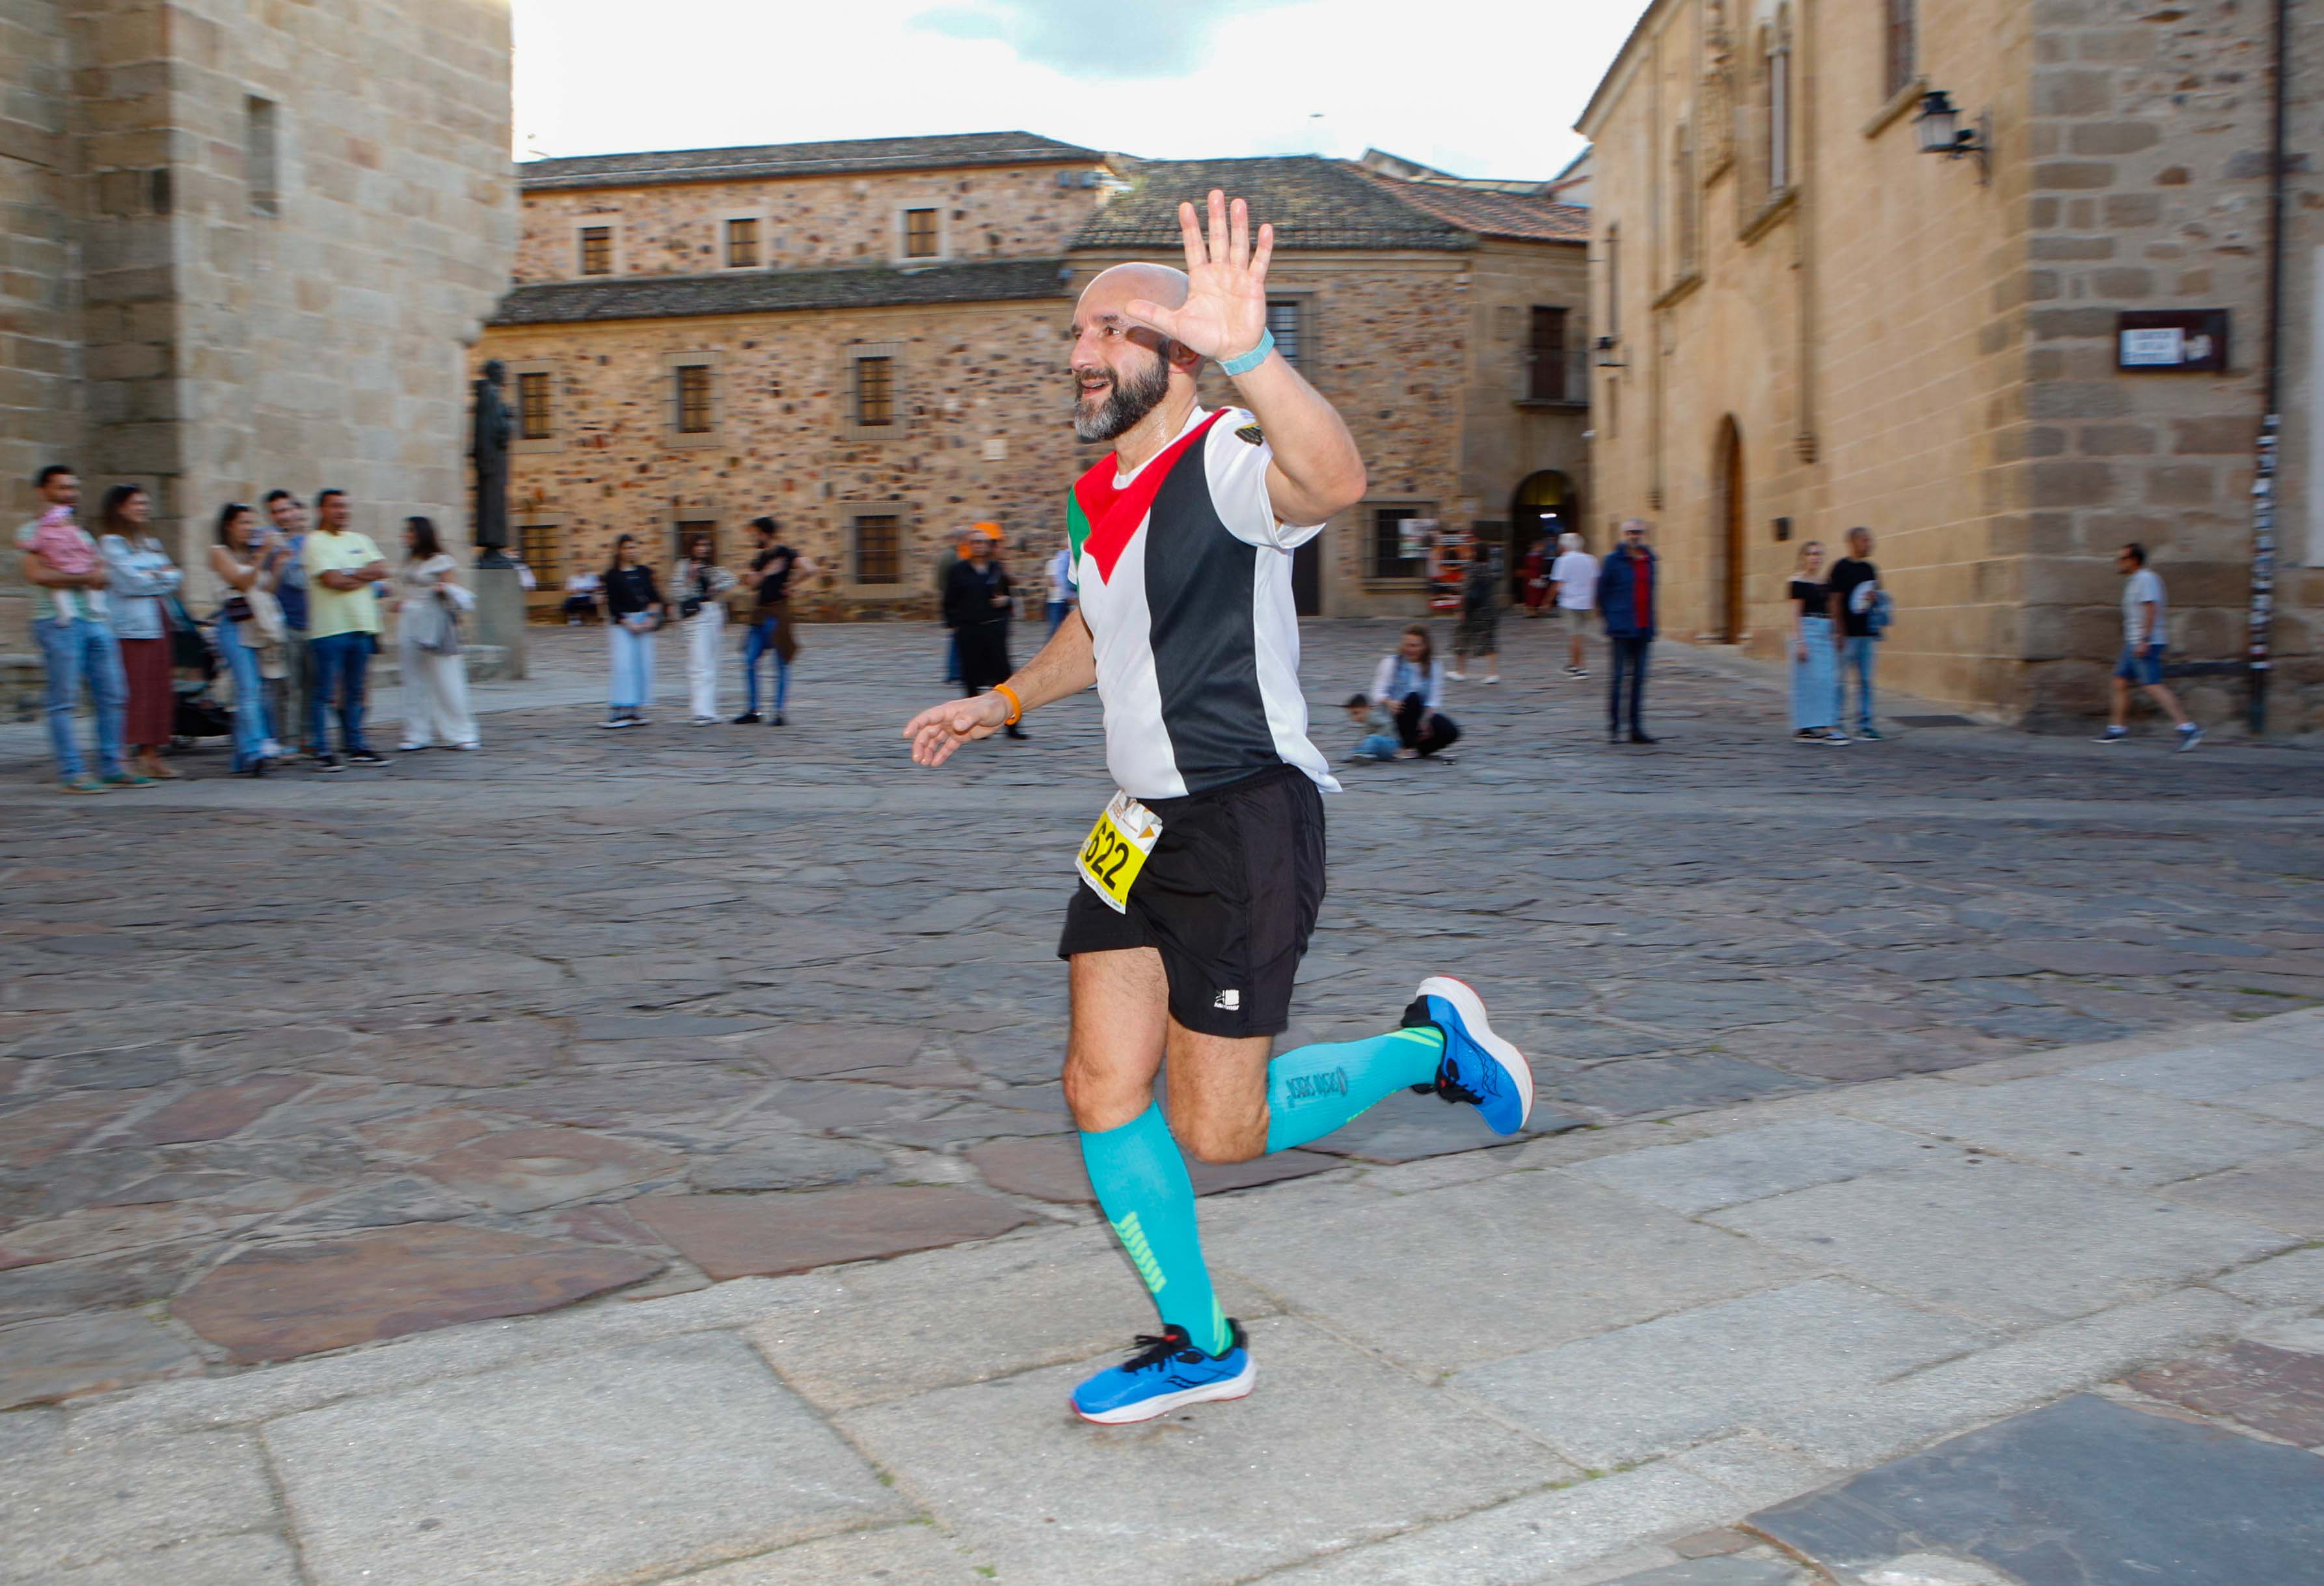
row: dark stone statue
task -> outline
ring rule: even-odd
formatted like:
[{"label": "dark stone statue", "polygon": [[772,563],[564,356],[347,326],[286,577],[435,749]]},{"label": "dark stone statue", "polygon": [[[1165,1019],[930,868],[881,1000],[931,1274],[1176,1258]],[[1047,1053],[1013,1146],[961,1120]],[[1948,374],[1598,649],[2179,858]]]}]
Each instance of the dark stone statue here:
[{"label": "dark stone statue", "polygon": [[497,359],[487,362],[475,383],[471,450],[475,478],[473,538],[478,551],[478,567],[504,567],[512,565],[504,552],[510,542],[507,499],[513,420],[502,392],[507,379],[504,366]]}]

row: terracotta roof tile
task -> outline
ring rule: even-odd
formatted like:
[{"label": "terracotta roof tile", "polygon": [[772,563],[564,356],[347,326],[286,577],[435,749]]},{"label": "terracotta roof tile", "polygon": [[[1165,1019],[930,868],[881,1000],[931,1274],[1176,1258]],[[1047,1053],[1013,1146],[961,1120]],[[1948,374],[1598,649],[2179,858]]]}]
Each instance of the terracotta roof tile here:
[{"label": "terracotta roof tile", "polygon": [[1187,161],[1134,161],[1117,156],[1113,164],[1131,183],[1129,190],[1116,194],[1075,234],[1075,249],[1135,248],[1168,260],[1182,256],[1176,207],[1182,199],[1200,203],[1213,186],[1249,200],[1255,222],[1274,224],[1280,249],[1462,249],[1474,245],[1460,226],[1404,203],[1350,164],[1313,155]]},{"label": "terracotta roof tile", "polygon": [[941,264],[910,272],[884,267],[807,271],[736,271],[710,275],[631,275],[519,286],[504,297],[490,323],[502,326],[775,311],[1063,298],[1065,292],[1066,267],[1057,259],[1009,260]]},{"label": "terracotta roof tile", "polygon": [[1410,181],[1366,172],[1365,178],[1386,188],[1399,201],[1459,228],[1480,236],[1526,240],[1587,242],[1591,235],[1590,211],[1586,208],[1537,197],[1441,183]]},{"label": "terracotta roof tile", "polygon": [[521,188],[526,191],[744,179],[1035,163],[1097,162],[1102,156],[1098,153],[1023,131],[932,136],[864,139],[786,144],[630,153],[525,162],[516,167]]}]

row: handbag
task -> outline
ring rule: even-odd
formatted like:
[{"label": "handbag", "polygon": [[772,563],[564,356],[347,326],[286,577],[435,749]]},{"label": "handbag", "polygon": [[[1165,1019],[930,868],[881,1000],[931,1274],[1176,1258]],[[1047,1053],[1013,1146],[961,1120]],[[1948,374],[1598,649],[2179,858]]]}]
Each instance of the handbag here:
[{"label": "handbag", "polygon": [[402,618],[406,630],[418,648],[427,653],[439,654],[457,654],[461,649],[457,619],[441,598],[423,598],[408,603]]}]

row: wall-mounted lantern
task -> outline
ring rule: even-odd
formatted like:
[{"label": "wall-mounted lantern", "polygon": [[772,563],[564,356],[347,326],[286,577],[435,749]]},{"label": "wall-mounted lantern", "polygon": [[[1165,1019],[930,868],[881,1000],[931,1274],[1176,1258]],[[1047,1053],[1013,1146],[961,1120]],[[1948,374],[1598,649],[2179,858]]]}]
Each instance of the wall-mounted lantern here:
[{"label": "wall-mounted lantern", "polygon": [[1944,89],[1931,89],[1924,94],[1914,122],[1918,133],[1920,152],[1955,159],[1974,156],[1978,163],[1980,185],[1990,184],[1991,129],[1989,114],[1981,114],[1974,129],[1960,129],[1958,112]]},{"label": "wall-mounted lantern", "polygon": [[1602,335],[1595,340],[1594,348],[1596,354],[1595,366],[1600,368],[1614,369],[1624,368],[1628,366],[1616,358],[1617,343],[1612,336]]}]

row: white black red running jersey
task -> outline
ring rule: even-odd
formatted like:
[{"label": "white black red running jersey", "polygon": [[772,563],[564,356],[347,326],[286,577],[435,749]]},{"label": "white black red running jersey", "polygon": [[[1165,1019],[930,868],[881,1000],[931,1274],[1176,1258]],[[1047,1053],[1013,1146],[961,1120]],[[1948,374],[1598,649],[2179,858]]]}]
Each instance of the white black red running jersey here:
[{"label": "white black red running jersey", "polygon": [[1306,737],[1306,710],[1298,682],[1299,636],[1292,588],[1293,549],[1321,530],[1278,524],[1266,487],[1272,451],[1249,412],[1195,408],[1174,441],[1131,475],[1120,475],[1112,457],[1099,462],[1073,487],[1068,515],[1083,615],[1093,636],[1110,771],[1121,789],[1140,799],[1172,798],[1221,787],[1278,765],[1295,765],[1326,791],[1339,791],[1324,758]]}]

